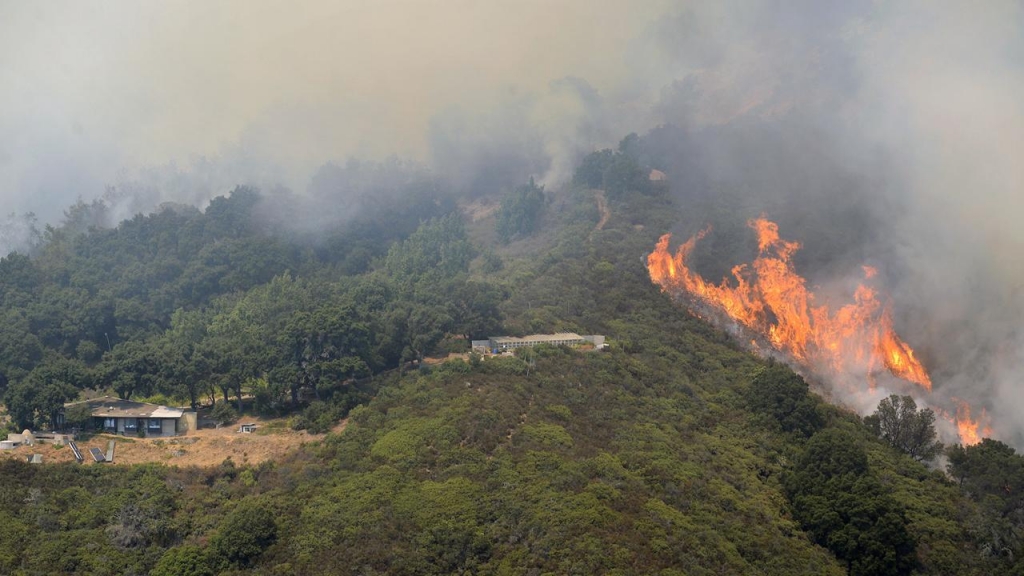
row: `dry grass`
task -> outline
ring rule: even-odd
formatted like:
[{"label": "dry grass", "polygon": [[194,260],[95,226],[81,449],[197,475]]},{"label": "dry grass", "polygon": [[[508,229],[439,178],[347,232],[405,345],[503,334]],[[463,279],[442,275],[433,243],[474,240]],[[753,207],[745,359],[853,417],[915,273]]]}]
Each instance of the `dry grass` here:
[{"label": "dry grass", "polygon": [[[255,433],[243,434],[238,432],[238,425],[194,431],[182,436],[167,438],[136,438],[99,434],[78,443],[87,465],[96,465],[88,450],[95,447],[106,453],[108,441],[112,439],[116,441],[114,465],[128,465],[154,462],[177,466],[215,466],[229,457],[237,464],[255,464],[279,458],[306,443],[322,439],[325,435],[317,435],[291,429],[283,419],[264,420],[247,416],[240,421],[256,423],[259,427]],[[32,454],[42,454],[44,463],[73,462],[75,457],[68,446],[58,447],[48,444],[38,444],[0,452],[0,458],[16,458],[25,459]],[[348,421],[344,419],[331,431],[337,433],[343,431]]]}]

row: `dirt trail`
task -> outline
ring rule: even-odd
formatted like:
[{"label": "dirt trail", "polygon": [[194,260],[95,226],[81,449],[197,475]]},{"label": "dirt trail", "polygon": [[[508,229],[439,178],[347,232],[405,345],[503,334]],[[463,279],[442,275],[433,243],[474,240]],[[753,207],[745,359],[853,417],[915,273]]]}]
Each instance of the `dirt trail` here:
[{"label": "dirt trail", "polygon": [[599,221],[596,225],[590,236],[592,238],[594,232],[602,230],[605,225],[608,221],[611,215],[607,202],[605,194],[603,190],[594,190],[597,206],[601,216]]},{"label": "dirt trail", "polygon": [[[283,419],[267,420],[248,416],[239,421],[258,424],[257,432],[249,434],[238,433],[238,424],[219,428],[194,431],[182,436],[163,438],[132,438],[100,434],[77,443],[85,459],[84,465],[97,465],[88,450],[95,447],[106,453],[109,439],[116,442],[114,465],[126,465],[155,462],[175,466],[216,466],[229,457],[237,464],[256,464],[281,457],[306,443],[322,439],[326,436],[291,430]],[[73,462],[74,458],[69,446],[57,447],[50,444],[38,444],[0,452],[0,458],[16,458],[25,459],[32,454],[42,454],[44,463]],[[336,433],[344,430],[348,420],[343,420],[331,431]]]}]

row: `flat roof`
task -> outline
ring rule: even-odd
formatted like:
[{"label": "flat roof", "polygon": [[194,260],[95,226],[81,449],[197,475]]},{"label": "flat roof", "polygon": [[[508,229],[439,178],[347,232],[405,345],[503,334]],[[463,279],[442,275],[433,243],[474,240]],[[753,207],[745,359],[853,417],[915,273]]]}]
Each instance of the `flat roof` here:
[{"label": "flat roof", "polygon": [[175,408],[142,402],[138,402],[107,396],[66,404],[65,407],[84,403],[90,407],[93,417],[125,417],[148,418],[180,418],[184,413],[185,409]]},{"label": "flat roof", "polygon": [[521,337],[504,336],[492,337],[489,339],[497,344],[512,342],[546,342],[554,340],[583,340],[583,337],[575,333],[556,333],[554,334],[538,334]]}]

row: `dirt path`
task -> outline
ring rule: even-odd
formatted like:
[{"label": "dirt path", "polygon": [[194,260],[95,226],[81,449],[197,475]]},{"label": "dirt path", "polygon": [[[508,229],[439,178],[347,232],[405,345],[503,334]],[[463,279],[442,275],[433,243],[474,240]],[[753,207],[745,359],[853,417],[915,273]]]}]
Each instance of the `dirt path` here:
[{"label": "dirt path", "polygon": [[597,206],[601,216],[598,223],[597,223],[590,236],[592,238],[594,232],[602,230],[605,225],[608,221],[611,215],[607,202],[605,194],[603,190],[595,190],[595,195]]},{"label": "dirt path", "polygon": [[[96,465],[88,449],[95,447],[106,453],[109,439],[116,442],[114,465],[124,464],[128,465],[153,462],[176,466],[216,466],[229,457],[237,464],[256,464],[281,457],[306,443],[321,439],[326,436],[291,430],[284,419],[266,420],[246,416],[240,422],[257,424],[256,433],[244,434],[238,432],[238,424],[214,429],[202,429],[183,436],[164,438],[132,438],[101,434],[77,443],[88,465]],[[39,444],[34,446],[24,446],[0,452],[0,458],[26,458],[32,454],[42,454],[44,463],[73,462],[74,458],[69,446],[57,447],[50,444]],[[343,420],[331,431],[336,433],[344,430],[348,420]]]}]

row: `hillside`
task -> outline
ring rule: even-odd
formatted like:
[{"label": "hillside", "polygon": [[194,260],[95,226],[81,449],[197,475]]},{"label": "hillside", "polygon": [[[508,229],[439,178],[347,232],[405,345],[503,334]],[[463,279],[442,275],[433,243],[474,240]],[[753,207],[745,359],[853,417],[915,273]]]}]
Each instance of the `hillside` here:
[{"label": "hillside", "polygon": [[[128,221],[115,230],[55,231],[38,256],[4,258],[0,268],[23,272],[0,277],[8,337],[33,344],[19,357],[5,344],[6,402],[30,406],[14,418],[45,424],[47,390],[70,397],[80,388],[106,387],[132,395],[165,394],[187,404],[218,399],[226,405],[252,393],[261,411],[292,415],[297,427],[322,432],[348,417],[346,429],[254,466],[232,458],[215,467],[32,465],[0,461],[0,572],[14,574],[774,574],[1020,574],[1020,457],[996,441],[949,453],[955,480],[884,444],[856,415],[824,403],[790,369],[743,352],[727,335],[691,315],[651,283],[643,259],[681,210],[666,187],[646,183],[635,161],[619,156],[603,178],[550,192],[526,184],[470,225],[463,225],[451,200],[428,198],[391,221],[355,220],[332,243],[314,245],[254,230],[243,207],[246,191],[216,202],[204,213],[165,212]],[[607,335],[611,346],[604,353],[542,347],[508,357],[419,363],[424,357],[465,350],[466,339],[497,331],[520,334],[561,331]],[[97,310],[74,325],[58,310]],[[175,235],[183,227],[201,227],[205,235]],[[493,233],[499,217],[506,220],[504,240]],[[203,385],[193,390],[175,387],[185,380]]]}]

